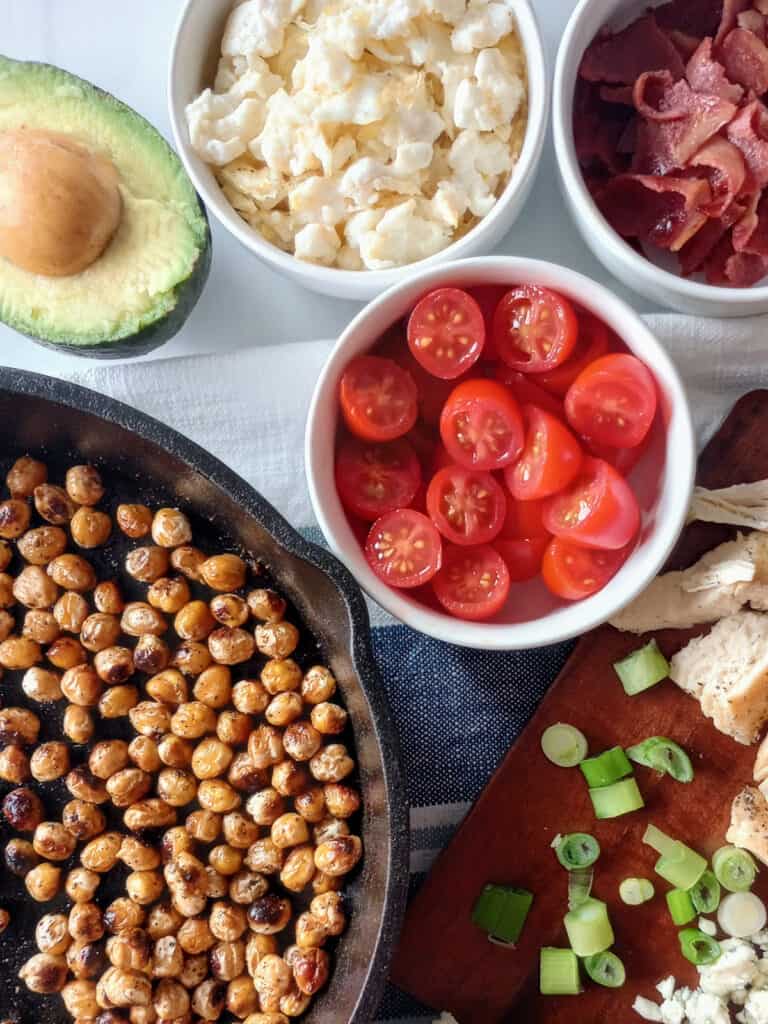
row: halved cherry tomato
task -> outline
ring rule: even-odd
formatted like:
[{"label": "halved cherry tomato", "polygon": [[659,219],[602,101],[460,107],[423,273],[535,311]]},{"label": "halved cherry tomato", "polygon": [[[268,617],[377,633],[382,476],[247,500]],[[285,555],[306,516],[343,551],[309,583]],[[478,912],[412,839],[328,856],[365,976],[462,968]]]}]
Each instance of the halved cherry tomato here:
[{"label": "halved cherry tomato", "polygon": [[610,464],[625,478],[629,475],[644,455],[647,448],[646,442],[649,435],[647,435],[645,441],[637,446],[629,448],[613,448],[592,443],[588,443],[588,452],[598,458],[603,459]]},{"label": "halved cherry tomato", "polygon": [[468,470],[460,466],[452,465],[437,472],[430,483],[427,492],[427,512],[442,536],[453,543],[461,545],[485,544],[494,539],[502,529],[506,513],[506,497],[501,487],[488,472]]},{"label": "halved cherry tomato", "polygon": [[541,387],[528,376],[517,371],[513,371],[503,363],[497,363],[495,378],[507,386],[521,406],[528,404],[535,405],[560,418],[565,419],[563,403]]},{"label": "halved cherry tomato", "polygon": [[508,290],[508,285],[482,285],[473,287],[471,294],[478,304],[483,315],[486,333],[483,360],[494,362],[498,361],[499,357],[493,333],[493,327],[494,317],[497,306]]},{"label": "halved cherry tomato", "polygon": [[505,481],[512,497],[520,501],[546,498],[568,486],[578,473],[582,460],[582,451],[579,443],[560,419],[533,405],[523,406],[526,429],[525,446],[519,459],[504,471]]},{"label": "halved cherry tomato", "polygon": [[408,346],[406,326],[402,320],[388,330],[375,349],[374,354],[393,361],[404,370],[409,373],[417,387],[419,416],[426,423],[433,426],[438,424],[442,408],[454,385],[449,381],[441,380],[429,373],[413,356]]},{"label": "halved cherry tomato", "polygon": [[567,600],[575,601],[585,598],[602,589],[618,571],[626,560],[630,552],[629,547],[613,551],[592,550],[570,543],[556,536],[548,545],[544,554],[541,570],[545,584],[552,593]]},{"label": "halved cherry tomato", "polygon": [[409,505],[412,501],[421,481],[421,471],[418,459],[411,445],[403,439],[384,444],[366,443],[354,438],[346,438],[341,442],[336,453],[335,480],[339,497],[346,508],[355,515],[369,522],[392,510]]},{"label": "halved cherry tomato", "polygon": [[506,601],[510,587],[510,576],[506,564],[498,552],[488,545],[469,547],[446,545],[444,549],[443,566],[433,580],[433,589],[442,606],[450,613],[462,619],[477,621],[488,619],[498,612]]},{"label": "halved cherry tomato", "polygon": [[409,373],[391,360],[375,356],[363,356],[353,359],[347,366],[340,381],[340,400],[343,417],[350,431],[364,440],[381,441],[393,440],[408,432],[416,421],[418,410],[417,402],[418,398],[416,385]]},{"label": "halved cherry tomato", "polygon": [[551,535],[543,523],[544,500],[516,501],[509,496],[507,502],[507,513],[501,535],[505,539],[549,538]]},{"label": "halved cherry tomato", "polygon": [[565,404],[567,419],[575,431],[594,443],[615,448],[633,447],[641,444],[647,435],[655,415],[657,404],[657,393],[654,379],[647,367],[637,357],[624,353],[606,355],[590,364],[576,379],[566,395]]},{"label": "halved cherry tomato", "polygon": [[569,357],[576,343],[578,327],[575,311],[568,300],[548,289],[533,285],[520,285],[507,292],[497,308],[494,319],[494,338],[501,359],[514,370],[531,373],[542,373],[558,366]]},{"label": "halved cherry tomato", "polygon": [[493,545],[501,555],[508,569],[512,582],[522,582],[535,578],[541,570],[543,556],[549,542],[548,537],[508,539],[497,538]]},{"label": "halved cherry tomato", "polygon": [[518,404],[506,387],[496,381],[479,379],[464,381],[453,390],[444,407],[440,422],[441,437],[448,453],[457,463],[471,469],[490,470],[502,468],[516,459],[522,449],[524,437],[523,421]]},{"label": "halved cherry tomato", "polygon": [[408,323],[408,344],[415,359],[430,373],[438,378],[452,380],[464,373],[480,358],[485,340],[485,326],[482,313],[476,301],[465,291],[455,288],[440,288],[425,295],[414,307]]},{"label": "halved cherry tomato", "polygon": [[635,537],[640,525],[639,506],[633,492],[620,474],[604,460],[585,456],[578,476],[569,487],[545,501],[543,516],[544,525],[553,534],[583,547],[613,550],[623,548]]},{"label": "halved cherry tomato", "polygon": [[609,332],[607,326],[595,316],[583,310],[577,310],[578,332],[576,345],[571,355],[559,366],[540,375],[537,379],[541,386],[557,396],[564,397],[572,383],[588,365],[608,352],[609,346]]},{"label": "halved cherry tomato", "polygon": [[442,561],[442,543],[439,533],[428,517],[412,509],[404,508],[386,514],[377,520],[372,526],[366,542],[365,552],[368,561],[375,574],[386,583],[396,588],[410,588],[419,586],[429,581],[439,571]]}]

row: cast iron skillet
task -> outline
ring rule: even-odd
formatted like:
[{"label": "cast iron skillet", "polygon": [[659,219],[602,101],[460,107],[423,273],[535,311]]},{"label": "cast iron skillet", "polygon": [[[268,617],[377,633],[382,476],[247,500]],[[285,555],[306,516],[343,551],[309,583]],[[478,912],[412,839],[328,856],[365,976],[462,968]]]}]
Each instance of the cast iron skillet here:
[{"label": "cast iron skillet", "polygon": [[[404,908],[408,876],[407,812],[396,735],[369,645],[369,622],[363,599],[351,576],[333,556],[303,540],[256,491],[209,453],[157,421],[105,396],[44,376],[0,367],[0,465],[4,474],[14,457],[27,452],[47,461],[53,478],[61,479],[67,465],[88,460],[101,469],[115,505],[120,500],[179,505],[192,517],[195,543],[208,550],[241,550],[261,562],[315,641],[304,657],[322,659],[334,671],[350,716],[363,799],[361,830],[365,851],[362,866],[347,888],[351,912],[349,927],[335,950],[331,983],[304,1019],[309,1024],[364,1024],[372,1019],[381,995]],[[33,926],[42,914],[61,907],[31,903],[19,881],[0,866],[0,904],[11,910],[12,924],[0,941],[0,1018],[51,1024],[67,1019],[59,998],[33,996],[15,979],[20,966],[34,951]],[[1,684],[3,705],[27,703],[10,674]],[[57,712],[44,712],[41,739],[54,738]],[[98,567],[100,574],[124,554],[116,543]],[[51,792],[50,801],[55,807],[61,799]]]}]

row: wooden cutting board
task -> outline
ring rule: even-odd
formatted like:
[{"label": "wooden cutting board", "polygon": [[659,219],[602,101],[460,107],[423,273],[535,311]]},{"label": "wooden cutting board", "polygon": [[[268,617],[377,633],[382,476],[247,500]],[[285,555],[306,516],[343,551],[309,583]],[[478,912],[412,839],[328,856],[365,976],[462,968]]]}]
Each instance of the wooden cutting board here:
[{"label": "wooden cutting board", "polygon": [[[635,698],[626,697],[611,664],[644,641],[605,626],[582,638],[557,680],[411,903],[392,971],[394,983],[435,1009],[451,1011],[461,1024],[512,1022],[559,1024],[628,1024],[639,1019],[630,1008],[637,994],[659,999],[653,986],[669,973],[685,984],[695,983],[697,972],[683,959],[663,894],[668,887],[652,870],[657,855],[640,841],[649,821],[708,855],[724,843],[732,798],[751,779],[756,747],[744,747],[716,731],[700,712],[699,705],[668,681]],[[596,868],[594,894],[608,902],[616,937],[616,949],[627,967],[628,983],[619,991],[589,985],[580,997],[541,997],[538,992],[538,958],[541,945],[567,946],[561,919],[566,911],[567,878],[549,845],[557,833],[588,831],[598,837],[603,852]],[[586,734],[593,754],[617,744],[626,746],[657,733],[674,739],[688,750],[695,766],[696,779],[688,786],[638,767],[637,777],[646,802],[645,810],[610,822],[596,822],[581,772],[553,767],[539,750],[542,730],[558,721],[573,723]],[[700,458],[698,482],[711,488],[768,478],[768,391],[755,391],[739,402]],[[505,950],[491,944],[469,919],[478,894],[486,882],[517,884],[536,894],[533,907],[517,949]],[[683,568],[735,532],[729,528],[695,523],[684,532],[668,567]],[[619,881],[631,875],[653,879],[657,897],[642,907],[626,907],[618,898]],[[669,657],[699,630],[657,632],[658,643]],[[764,870],[756,891],[768,898],[768,870]]]}]

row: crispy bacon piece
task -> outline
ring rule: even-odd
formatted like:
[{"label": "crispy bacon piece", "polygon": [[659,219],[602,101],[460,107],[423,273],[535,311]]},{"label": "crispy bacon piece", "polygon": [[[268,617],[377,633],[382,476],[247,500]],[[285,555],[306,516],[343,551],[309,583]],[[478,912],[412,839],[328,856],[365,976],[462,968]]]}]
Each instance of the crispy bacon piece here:
[{"label": "crispy bacon piece", "polygon": [[741,151],[731,143],[720,136],[715,136],[696,153],[689,163],[693,167],[709,168],[708,178],[712,194],[712,199],[705,212],[711,217],[720,217],[742,191],[747,177],[747,169]]},{"label": "crispy bacon piece", "polygon": [[755,34],[764,42],[766,41],[766,15],[753,8],[739,13],[737,19],[738,26]]},{"label": "crispy bacon piece", "polygon": [[762,96],[768,89],[768,48],[762,40],[750,30],[736,26],[724,37],[719,49],[719,55],[728,78],[732,82],[736,82],[753,91],[756,96]]},{"label": "crispy bacon piece", "polygon": [[742,87],[729,81],[726,75],[724,67],[713,55],[711,37],[704,38],[686,65],[686,77],[693,91],[717,96],[737,105],[745,95]]},{"label": "crispy bacon piece", "polygon": [[721,217],[711,218],[701,228],[679,251],[678,255],[682,276],[689,276],[700,271],[720,241],[742,215],[745,208],[735,201],[724,213]]},{"label": "crispy bacon piece", "polygon": [[682,248],[708,220],[707,215],[701,211],[711,202],[711,191],[707,180],[696,178],[677,178],[646,175],[623,174],[608,181],[596,200],[604,216],[619,234],[675,252]]},{"label": "crispy bacon piece", "polygon": [[741,150],[750,176],[744,190],[749,192],[760,191],[768,185],[768,109],[758,100],[753,100],[741,109],[728,125],[726,132],[729,141]]},{"label": "crispy bacon piece", "polygon": [[668,36],[660,30],[653,15],[649,14],[637,20],[618,33],[598,36],[587,49],[582,60],[579,75],[586,81],[633,85],[639,76],[647,71],[668,70],[675,79],[682,77],[684,71],[682,58]]},{"label": "crispy bacon piece", "polygon": [[706,280],[709,284],[732,287],[750,287],[765,278],[768,267],[766,259],[759,255],[735,252],[730,235],[725,235],[717,245],[706,262],[705,269]]},{"label": "crispy bacon piece", "polygon": [[748,208],[734,227],[732,237],[734,249],[738,252],[743,252],[761,256],[768,259],[768,195],[755,194],[751,199]]}]

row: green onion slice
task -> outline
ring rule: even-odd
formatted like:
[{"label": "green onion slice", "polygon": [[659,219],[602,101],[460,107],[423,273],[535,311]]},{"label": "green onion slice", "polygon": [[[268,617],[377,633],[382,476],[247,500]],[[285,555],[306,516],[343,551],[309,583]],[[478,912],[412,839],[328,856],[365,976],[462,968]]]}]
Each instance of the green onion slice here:
[{"label": "green onion slice", "polygon": [[643,837],[643,843],[652,847],[659,855],[670,855],[676,852],[678,841],[668,836],[654,825],[649,825],[646,830]]},{"label": "green onion slice", "polygon": [[680,945],[682,954],[688,961],[697,966],[703,966],[715,963],[721,955],[721,948],[718,942],[698,929],[688,928],[682,930],[679,934]]},{"label": "green onion slice", "polygon": [[588,750],[587,740],[581,731],[571,725],[563,723],[557,723],[547,728],[542,735],[541,740],[542,751],[549,760],[558,767],[570,768],[576,766],[587,756]]},{"label": "green onion slice", "polygon": [[487,933],[503,943],[512,944],[517,942],[521,934],[533,901],[533,895],[525,890],[510,886],[487,884],[483,889],[472,912],[472,922]]},{"label": "green onion slice", "polygon": [[748,851],[731,846],[721,847],[714,855],[712,861],[714,873],[717,879],[724,888],[731,892],[748,891],[754,884],[758,871],[757,865]]},{"label": "green onion slice", "polygon": [[617,955],[609,951],[605,951],[589,957],[584,960],[584,967],[588,975],[595,983],[608,988],[619,988],[623,986],[626,980],[626,973],[623,963]]},{"label": "green onion slice", "polygon": [[617,746],[608,750],[597,756],[582,761],[579,766],[590,788],[596,788],[608,786],[631,774],[633,769],[623,749]]},{"label": "green onion slice", "polygon": [[633,652],[614,664],[614,668],[626,693],[631,696],[638,694],[652,687],[668,677],[670,669],[669,663],[659,649],[655,640],[651,640],[647,645]]},{"label": "green onion slice", "polygon": [[626,753],[629,759],[638,764],[671,775],[677,782],[690,783],[694,777],[694,771],[689,757],[685,750],[672,740],[659,736],[649,738],[638,744],[627,749]]},{"label": "green onion slice", "polygon": [[697,884],[707,869],[707,862],[703,857],[679,841],[676,851],[668,855],[662,855],[654,866],[657,873],[674,887],[679,889],[690,890]]},{"label": "green onion slice", "polygon": [[568,871],[568,907],[571,911],[583,903],[590,897],[594,876],[594,871],[592,867],[587,867]]},{"label": "green onion slice", "polygon": [[581,987],[577,957],[572,950],[543,947],[540,952],[540,992],[544,995],[578,995],[581,991]]},{"label": "green onion slice", "polygon": [[614,944],[614,934],[609,918],[606,903],[590,897],[565,915],[564,923],[571,948],[580,957],[590,956],[604,951]]},{"label": "green onion slice", "polygon": [[573,833],[562,837],[555,848],[558,860],[563,867],[570,871],[579,868],[589,867],[595,863],[600,855],[600,847],[598,841],[591,835],[584,833]]},{"label": "green onion slice", "polygon": [[666,894],[666,899],[670,915],[673,921],[676,926],[682,926],[690,923],[697,916],[691,896],[687,891],[680,889],[673,889]]},{"label": "green onion slice", "polygon": [[615,818],[640,809],[644,806],[644,801],[635,779],[629,778],[602,788],[590,789],[589,793],[596,816],[599,820]]},{"label": "green onion slice", "polygon": [[649,901],[655,896],[655,889],[651,881],[647,879],[630,877],[623,880],[620,885],[619,890],[620,899],[627,905],[632,906],[637,906]]},{"label": "green onion slice", "polygon": [[721,899],[721,885],[712,871],[706,870],[698,881],[690,890],[690,897],[694,907],[699,914],[711,914],[717,910]]}]

